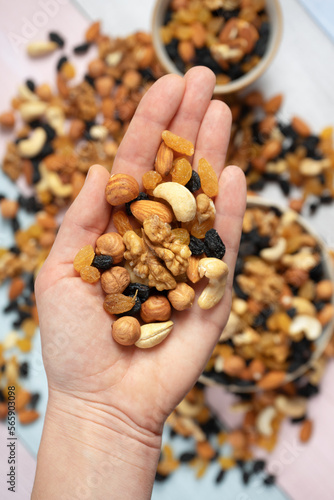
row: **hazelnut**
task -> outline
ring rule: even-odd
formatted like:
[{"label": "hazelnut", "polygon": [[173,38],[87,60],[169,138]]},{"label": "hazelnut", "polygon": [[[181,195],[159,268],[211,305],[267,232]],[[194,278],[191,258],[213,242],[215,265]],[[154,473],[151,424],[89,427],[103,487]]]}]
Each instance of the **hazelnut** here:
[{"label": "hazelnut", "polygon": [[5,112],[1,114],[0,115],[0,124],[5,127],[12,128],[15,124],[15,117],[13,112],[11,111],[7,112]]},{"label": "hazelnut", "polygon": [[17,201],[11,200],[4,198],[1,202],[1,213],[4,219],[11,219],[15,217],[17,213],[19,206]]},{"label": "hazelnut", "polygon": [[122,261],[125,249],[125,245],[124,245],[122,237],[118,233],[114,232],[109,232],[111,233],[106,233],[99,237],[96,242],[96,255],[109,255],[113,257],[113,262],[116,264]]},{"label": "hazelnut", "polygon": [[91,61],[88,66],[88,71],[90,76],[94,78],[97,78],[101,76],[105,73],[105,64],[103,60],[98,58]]},{"label": "hazelnut", "polygon": [[130,282],[130,276],[128,272],[124,267],[116,266],[102,273],[101,278],[101,284],[102,288],[107,294],[114,293],[122,293],[129,284]]},{"label": "hazelnut", "polygon": [[181,311],[191,307],[193,303],[195,297],[195,293],[194,289],[185,283],[183,282],[177,284],[176,288],[172,290],[168,293],[168,298],[175,310]]},{"label": "hazelnut", "polygon": [[239,374],[246,366],[245,360],[241,357],[236,355],[231,355],[224,360],[224,364],[223,371],[227,374],[231,376],[238,376]]},{"label": "hazelnut", "polygon": [[115,321],[112,326],[112,335],[114,340],[118,343],[125,346],[129,346],[134,344],[139,340],[141,331],[140,328],[140,324],[136,318],[129,316],[125,316]]},{"label": "hazelnut", "polygon": [[151,323],[157,321],[166,321],[170,318],[171,314],[171,307],[169,302],[167,298],[163,296],[151,296],[142,304],[140,313],[141,317],[145,323]]},{"label": "hazelnut", "polygon": [[135,178],[129,175],[125,174],[115,174],[110,177],[105,190],[106,199],[109,204],[116,206],[133,200],[138,197],[139,193],[139,187],[138,183]]},{"label": "hazelnut", "polygon": [[115,83],[114,79],[112,77],[108,76],[101,76],[95,80],[95,85],[96,91],[100,96],[100,97],[104,98],[109,96]]},{"label": "hazelnut", "polygon": [[333,292],[333,288],[334,290],[333,284],[331,280],[322,280],[316,284],[316,296],[319,300],[323,300],[328,301],[332,298]]}]

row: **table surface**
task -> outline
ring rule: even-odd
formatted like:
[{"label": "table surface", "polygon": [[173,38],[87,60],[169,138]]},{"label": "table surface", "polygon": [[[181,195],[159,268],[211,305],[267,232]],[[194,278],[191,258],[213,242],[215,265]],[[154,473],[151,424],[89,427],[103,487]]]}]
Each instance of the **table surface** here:
[{"label": "table surface", "polygon": [[[198,499],[202,498],[234,500],[282,500],[287,497],[295,500],[334,499],[334,482],[331,478],[334,462],[334,433],[331,422],[334,411],[334,365],[331,363],[324,377],[321,394],[312,400],[309,406],[309,417],[315,420],[315,432],[310,442],[303,446],[298,443],[296,428],[287,422],[283,427],[279,444],[269,458],[269,467],[278,474],[278,488],[263,488],[255,478],[247,488],[241,485],[239,470],[231,471],[224,482],[219,487],[214,484],[217,467],[212,466],[202,480],[194,480],[193,470],[182,468],[167,483],[155,485],[152,498],[156,500],[193,498]],[[54,82],[54,69],[59,53],[42,60],[31,61],[26,58],[24,50],[24,41],[43,38],[50,30],[58,31],[66,37],[68,47],[75,46],[81,39],[90,19],[103,19],[103,30],[112,35],[125,35],[137,30],[149,30],[154,0],[148,0],[120,2],[116,0],[75,0],[74,4],[65,0],[51,0],[52,10],[41,9],[41,0],[18,0],[14,3],[0,0],[1,13],[0,24],[1,67],[0,76],[0,110],[5,110],[18,85],[30,75],[38,82]],[[281,0],[284,18],[284,34],[279,52],[271,67],[252,87],[261,89],[267,97],[282,92],[285,96],[280,115],[288,120],[294,115],[298,115],[308,121],[316,133],[333,122],[334,98],[334,74],[331,64],[334,53],[332,41],[334,9],[332,0],[323,0],[319,9],[312,0]],[[42,430],[42,419],[27,427],[18,426],[19,443],[18,454],[19,477],[16,498],[22,500],[28,499],[32,486],[36,457]],[[33,368],[27,382],[30,390],[43,393],[39,408],[44,415],[47,399],[47,385],[40,352],[40,341],[37,335],[33,350],[29,357]],[[208,401],[218,411],[226,425],[233,427],[238,423],[235,415],[229,411],[232,396],[217,388],[208,390]],[[334,232],[328,222],[333,220],[334,208],[324,206],[316,215],[308,219],[309,224],[320,234],[328,245],[334,247]],[[6,427],[0,425],[0,498],[9,498],[5,481],[6,469]],[[0,190],[13,198],[23,186],[15,186],[0,172]],[[262,194],[283,205],[286,203],[278,189],[269,186]],[[0,245],[10,245],[11,234],[0,219]],[[93,56],[90,54],[73,59],[80,75],[88,62]],[[9,316],[1,315],[0,339],[11,329]],[[11,135],[2,132],[0,138],[0,158]],[[0,311],[6,302],[7,287],[3,285],[0,289]],[[32,221],[26,215],[19,213],[23,226]],[[182,448],[182,440],[176,440],[175,446]],[[315,14],[322,27],[314,21]],[[45,16],[39,17],[41,10]]]}]

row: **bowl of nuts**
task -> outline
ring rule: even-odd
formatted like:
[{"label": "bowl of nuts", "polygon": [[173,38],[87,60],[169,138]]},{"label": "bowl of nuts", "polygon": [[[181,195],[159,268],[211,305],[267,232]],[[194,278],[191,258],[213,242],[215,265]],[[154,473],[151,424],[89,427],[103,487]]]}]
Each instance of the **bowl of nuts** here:
[{"label": "bowl of nuts", "polygon": [[152,34],[153,42],[158,59],[167,72],[182,75],[193,66],[200,65],[209,67],[216,75],[215,94],[227,94],[239,91],[251,84],[267,69],[274,57],[279,47],[282,33],[282,15],[278,0],[157,0],[153,14],[152,23]]},{"label": "bowl of nuts", "polygon": [[208,385],[224,385],[230,392],[252,392],[258,390],[271,390],[301,377],[322,354],[333,332],[334,302],[333,293],[334,289],[333,272],[327,248],[319,237],[297,213],[290,209],[286,210],[256,196],[249,196],[244,221],[239,253],[236,266],[231,314],[227,324],[201,378]]}]

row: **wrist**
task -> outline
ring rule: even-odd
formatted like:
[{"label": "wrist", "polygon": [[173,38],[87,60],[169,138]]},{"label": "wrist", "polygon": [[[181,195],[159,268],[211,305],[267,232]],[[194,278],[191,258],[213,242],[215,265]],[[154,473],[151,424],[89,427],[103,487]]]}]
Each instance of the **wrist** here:
[{"label": "wrist", "polygon": [[[161,445],[161,435],[154,434],[139,428],[125,416],[103,405],[99,407],[66,395],[51,391],[37,463],[37,470],[32,500],[37,500],[42,497],[50,499],[62,497],[60,493],[66,498],[66,494],[73,500],[77,498],[98,499],[107,498],[111,495],[116,500],[120,499],[124,500],[135,498],[146,500],[150,498]],[[53,484],[45,484],[45,475],[50,466],[53,471]],[[44,487],[48,488],[47,495]]]}]

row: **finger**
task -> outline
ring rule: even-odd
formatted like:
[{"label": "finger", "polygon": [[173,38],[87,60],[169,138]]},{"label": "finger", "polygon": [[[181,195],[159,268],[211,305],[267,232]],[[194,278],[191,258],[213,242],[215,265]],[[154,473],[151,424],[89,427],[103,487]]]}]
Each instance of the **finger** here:
[{"label": "finger", "polygon": [[172,132],[190,141],[195,145],[200,125],[211,100],[216,80],[214,73],[206,67],[194,67],[187,72],[184,78],[186,87],[184,95],[181,104],[175,117],[169,127]]},{"label": "finger", "polygon": [[196,171],[199,159],[204,158],[212,165],[218,176],[218,178],[225,165],[226,154],[230,137],[231,124],[232,120],[231,112],[227,105],[224,102],[216,100],[212,100],[209,105],[201,124],[197,138],[193,163],[193,167]]},{"label": "finger", "polygon": [[[231,299],[231,292],[234,268],[237,256],[246,202],[246,186],[244,174],[238,167],[231,166],[224,169],[220,179],[220,192],[216,199],[217,217],[216,227],[226,245],[226,254],[224,259],[230,270],[225,294],[220,303],[210,310],[200,309],[196,301],[190,310],[174,314],[175,327],[179,326],[175,335],[171,334],[165,341],[165,349],[161,351],[161,356],[165,358],[171,357],[174,361],[175,367],[182,368],[186,379],[191,383],[194,377],[198,377],[202,371],[220,335],[229,315]],[[169,376],[171,384],[173,374],[169,372]],[[180,373],[176,368],[174,373]]]},{"label": "finger", "polygon": [[158,80],[145,95],[141,101],[118,150],[112,171],[113,174],[121,172],[125,172],[133,176],[140,182],[143,173],[148,170],[152,170],[157,151],[161,140],[161,134],[168,126],[178,109],[182,100],[185,89],[185,80],[177,75],[166,75]]},{"label": "finger", "polygon": [[104,193],[106,185],[110,175],[108,171],[103,167],[99,165],[95,165],[90,168],[84,185],[79,194],[68,210],[61,225],[55,241],[47,261],[48,265],[73,264],[73,259],[78,250],[84,246],[90,244],[94,246],[97,238],[104,232],[110,218],[111,210],[111,206],[106,202]]}]

